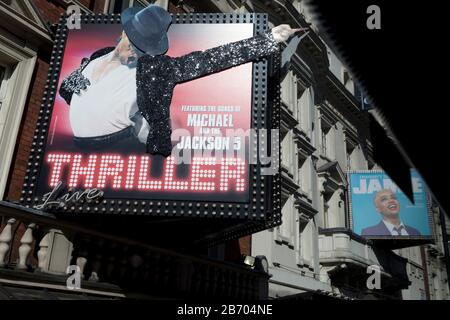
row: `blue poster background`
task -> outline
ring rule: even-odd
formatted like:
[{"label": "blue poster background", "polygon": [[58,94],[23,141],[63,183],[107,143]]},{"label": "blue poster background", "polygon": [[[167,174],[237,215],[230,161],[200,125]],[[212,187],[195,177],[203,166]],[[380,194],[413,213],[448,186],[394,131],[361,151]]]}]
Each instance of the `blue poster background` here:
[{"label": "blue poster background", "polygon": [[422,236],[430,236],[432,232],[429,225],[429,213],[427,203],[427,196],[426,187],[424,182],[416,170],[411,171],[414,196],[414,205],[390,178],[386,173],[380,172],[350,173],[350,183],[349,194],[352,205],[352,212],[353,230],[356,234],[361,235],[362,229],[379,224],[382,219],[382,215],[377,211],[374,202],[374,198],[377,192],[381,189],[389,189],[394,192],[400,205],[400,218],[403,223],[420,231]]}]

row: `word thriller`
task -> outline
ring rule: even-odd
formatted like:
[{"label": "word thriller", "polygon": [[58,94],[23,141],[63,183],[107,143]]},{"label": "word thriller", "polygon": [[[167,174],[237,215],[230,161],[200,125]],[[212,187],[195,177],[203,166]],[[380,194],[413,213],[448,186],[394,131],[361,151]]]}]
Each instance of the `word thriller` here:
[{"label": "word thriller", "polygon": [[99,189],[110,188],[118,190],[156,191],[187,192],[245,192],[247,182],[247,165],[244,159],[237,158],[193,157],[187,173],[184,177],[177,177],[174,157],[169,157],[164,160],[162,174],[155,176],[151,169],[151,156],[146,155],[140,156],[132,155],[126,156],[115,154],[93,154],[85,155],[59,152],[47,154],[46,161],[49,166],[49,187],[56,187],[61,180],[71,188],[95,188]]}]

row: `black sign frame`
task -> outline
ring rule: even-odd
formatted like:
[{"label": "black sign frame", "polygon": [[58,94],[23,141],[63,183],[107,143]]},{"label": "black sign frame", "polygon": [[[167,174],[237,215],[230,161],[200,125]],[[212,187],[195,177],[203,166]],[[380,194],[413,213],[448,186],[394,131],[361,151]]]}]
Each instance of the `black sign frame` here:
[{"label": "black sign frame", "polygon": [[[249,185],[250,201],[246,203],[213,202],[207,201],[193,201],[125,199],[103,199],[92,202],[82,201],[59,208],[53,208],[47,211],[64,216],[76,214],[103,215],[121,215],[157,217],[210,218],[228,220],[226,229],[215,234],[204,235],[209,243],[232,238],[267,229],[281,224],[281,184],[279,171],[274,175],[262,175],[260,170],[264,167],[258,160],[257,164],[249,164]],[[40,170],[43,164],[44,153],[53,109],[68,32],[66,15],[62,15],[57,28],[54,45],[48,71],[48,75],[31,150],[20,202],[25,207],[35,207],[43,201],[36,194]],[[280,129],[280,86],[277,76],[280,55],[276,54],[268,59],[261,59],[253,63],[251,129],[268,129],[267,133],[270,137],[270,129]],[[254,35],[264,33],[268,28],[267,14],[251,13],[241,14],[192,13],[188,14],[173,14],[173,23],[179,24],[202,23],[254,23]],[[116,14],[82,14],[80,24],[120,24],[120,15]],[[280,153],[280,140],[275,140],[275,145],[271,145],[270,139],[253,136],[254,141],[259,140],[255,146]],[[236,220],[234,227],[229,227],[229,219]],[[281,163],[280,154],[278,154],[277,161]]]}]

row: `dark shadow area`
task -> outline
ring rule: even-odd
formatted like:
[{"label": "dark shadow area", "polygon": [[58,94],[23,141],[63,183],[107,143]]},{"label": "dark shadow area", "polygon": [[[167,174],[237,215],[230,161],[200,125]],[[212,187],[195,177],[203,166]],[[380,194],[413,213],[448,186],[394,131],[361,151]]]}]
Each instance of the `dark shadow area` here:
[{"label": "dark shadow area", "polygon": [[[443,183],[449,180],[449,171],[444,169],[448,162],[443,153],[446,145],[448,120],[446,116],[445,99],[446,86],[443,81],[436,81],[437,75],[446,61],[443,37],[439,33],[447,29],[443,25],[446,12],[438,3],[442,2],[433,1],[417,6],[408,1],[367,0],[343,1],[310,0],[320,18],[322,34],[334,43],[337,53],[347,65],[357,81],[370,96],[373,103],[382,113],[398,141],[422,176],[437,199],[448,213],[450,203]],[[370,5],[378,5],[381,10],[381,30],[370,30],[365,26],[369,15],[365,12]],[[396,155],[387,152],[384,156],[386,160],[401,162]],[[400,163],[394,170],[406,171]],[[402,177],[396,177],[400,185]],[[422,15],[425,10],[430,15]]]}]

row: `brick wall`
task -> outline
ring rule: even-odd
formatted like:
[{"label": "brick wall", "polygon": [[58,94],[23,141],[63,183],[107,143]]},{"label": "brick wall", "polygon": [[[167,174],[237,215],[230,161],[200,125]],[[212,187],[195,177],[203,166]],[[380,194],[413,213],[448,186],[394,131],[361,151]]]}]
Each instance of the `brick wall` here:
[{"label": "brick wall", "polygon": [[168,8],[168,12],[173,13],[179,13],[181,14],[186,12],[182,9],[183,8],[177,6],[170,2],[169,3]]},{"label": "brick wall", "polygon": [[36,6],[40,11],[41,16],[47,21],[51,23],[50,24],[58,22],[61,13],[64,13],[66,9],[61,6],[57,1],[39,0],[32,0]]},{"label": "brick wall", "polygon": [[[51,24],[59,22],[58,21],[61,13],[65,12],[67,8],[62,1],[58,1],[52,0],[54,1],[44,0],[32,0],[36,6],[40,11],[41,16],[47,21]],[[87,8],[95,13],[102,13],[105,6],[105,0],[80,0],[79,2]]]}]

